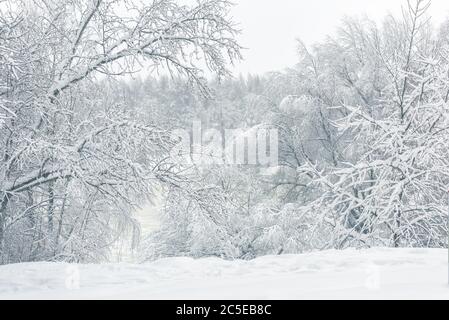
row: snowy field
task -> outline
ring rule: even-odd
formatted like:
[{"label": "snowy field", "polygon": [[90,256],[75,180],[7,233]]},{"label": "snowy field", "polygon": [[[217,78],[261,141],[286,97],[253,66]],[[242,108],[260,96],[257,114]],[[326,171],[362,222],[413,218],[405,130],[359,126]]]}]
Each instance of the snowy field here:
[{"label": "snowy field", "polygon": [[263,257],[253,261],[238,261],[230,262],[212,258],[196,260],[185,258],[166,259],[142,265],[125,264],[77,265],[46,263],[32,263],[9,265],[0,267],[0,299],[263,299],[449,299],[449,288],[447,284],[447,250],[391,249],[373,249],[364,251],[349,250],[341,252],[331,251],[310,254]]}]

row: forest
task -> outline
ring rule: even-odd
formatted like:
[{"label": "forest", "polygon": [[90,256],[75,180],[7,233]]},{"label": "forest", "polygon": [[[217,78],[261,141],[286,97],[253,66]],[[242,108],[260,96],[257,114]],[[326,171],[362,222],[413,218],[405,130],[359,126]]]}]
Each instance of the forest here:
[{"label": "forest", "polygon": [[[395,248],[448,248],[449,168],[449,21],[435,25],[427,12],[432,3],[422,0],[403,2],[402,16],[387,15],[380,23],[356,17],[345,17],[334,34],[310,46],[297,39],[297,63],[286,69],[262,74],[232,74],[231,65],[244,58],[244,47],[238,42],[239,27],[232,17],[232,3],[227,0],[156,0],[146,1],[110,0],[0,0],[0,264],[43,261],[85,263],[110,262],[117,242],[125,240],[141,262],[170,257],[217,257],[227,260],[250,260],[267,255],[294,254],[333,249],[388,247]],[[241,131],[240,149],[249,154],[253,132],[275,132],[276,142],[263,136],[258,142],[276,162],[187,161],[190,156],[215,154],[224,143],[212,144],[207,134],[199,138],[208,148],[192,146],[183,157],[174,156],[179,150],[179,140],[173,132],[191,132],[195,123],[224,137],[227,130]],[[163,197],[159,228],[145,235],[135,212],[154,200]]]}]

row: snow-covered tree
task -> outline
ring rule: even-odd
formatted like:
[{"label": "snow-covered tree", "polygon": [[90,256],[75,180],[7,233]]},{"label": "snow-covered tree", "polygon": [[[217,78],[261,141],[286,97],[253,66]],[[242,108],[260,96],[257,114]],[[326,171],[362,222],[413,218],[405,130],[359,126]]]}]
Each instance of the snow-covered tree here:
[{"label": "snow-covered tree", "polygon": [[[342,103],[334,107],[346,115],[333,122],[334,126],[348,138],[343,151],[347,160],[334,166],[324,166],[310,161],[303,171],[315,176],[311,184],[319,184],[323,189],[322,195],[309,204],[310,210],[327,211],[327,220],[334,224],[336,239],[334,245],[339,248],[355,245],[377,245],[435,247],[445,247],[447,238],[447,209],[448,161],[446,156],[448,148],[447,138],[448,120],[448,65],[445,57],[448,48],[432,34],[432,30],[424,16],[429,4],[419,0],[408,6],[401,21],[389,17],[381,30],[357,28],[358,39],[344,48],[350,58],[350,52],[361,52],[362,56],[371,53],[370,58],[365,58],[365,67],[359,72],[345,74],[348,86],[352,87],[362,100],[355,105],[342,98]],[[382,79],[375,95],[365,95],[362,81],[368,81],[373,74],[379,74]],[[341,68],[351,67],[343,62]]]},{"label": "snow-covered tree", "polygon": [[0,2],[0,151],[0,262],[52,259],[90,260],[106,251],[116,235],[132,222],[128,212],[150,195],[155,181],[169,182],[176,177],[176,168],[166,161],[172,142],[166,130],[156,126],[156,119],[145,121],[127,111],[127,106],[108,99],[112,95],[107,85],[103,85],[98,81],[139,71],[144,65],[183,75],[204,94],[210,94],[200,66],[205,62],[208,68],[220,76],[228,75],[226,63],[240,57],[238,45],[234,39],[236,32],[228,14],[230,4],[225,0],[203,0],[189,6],[170,0],[139,2],[99,0],[53,1],[34,1]]}]

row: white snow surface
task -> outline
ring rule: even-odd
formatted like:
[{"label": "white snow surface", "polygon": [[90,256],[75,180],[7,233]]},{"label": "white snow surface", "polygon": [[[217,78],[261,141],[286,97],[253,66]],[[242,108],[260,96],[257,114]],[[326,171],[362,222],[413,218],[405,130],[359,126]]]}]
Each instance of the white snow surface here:
[{"label": "white snow surface", "polygon": [[0,299],[186,299],[238,300],[247,299],[383,299],[449,299],[448,272],[448,255],[446,250],[429,249],[383,249],[355,250],[351,249],[343,251],[328,251],[299,255],[267,256],[251,261],[226,261],[214,258],[208,258],[195,260],[188,258],[170,258],[144,264],[122,264],[78,265],[59,263],[28,263],[0,266]]}]

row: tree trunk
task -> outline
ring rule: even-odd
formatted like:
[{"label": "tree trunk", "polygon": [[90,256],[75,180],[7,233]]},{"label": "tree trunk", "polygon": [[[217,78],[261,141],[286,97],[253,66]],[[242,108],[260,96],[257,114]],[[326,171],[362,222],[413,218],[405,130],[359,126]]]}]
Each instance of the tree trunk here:
[{"label": "tree trunk", "polygon": [[5,194],[0,202],[0,264],[3,264],[5,259],[4,252],[4,235],[6,215],[6,211],[9,200],[9,199]]},{"label": "tree trunk", "polygon": [[393,243],[395,248],[399,248],[400,246],[400,237],[399,230],[401,227],[401,218],[402,214],[401,211],[398,210],[395,220],[396,228],[393,235]]},{"label": "tree trunk", "polygon": [[59,252],[59,243],[62,232],[64,217],[67,199],[67,190],[69,183],[70,179],[66,179],[64,186],[64,192],[66,193],[63,199],[60,212],[57,230],[55,237],[54,256],[56,256]]},{"label": "tree trunk", "polygon": [[47,214],[48,222],[48,230],[50,237],[53,232],[54,226],[53,222],[55,209],[54,196],[55,198],[54,186],[54,182],[50,182],[49,185],[49,198]]}]

